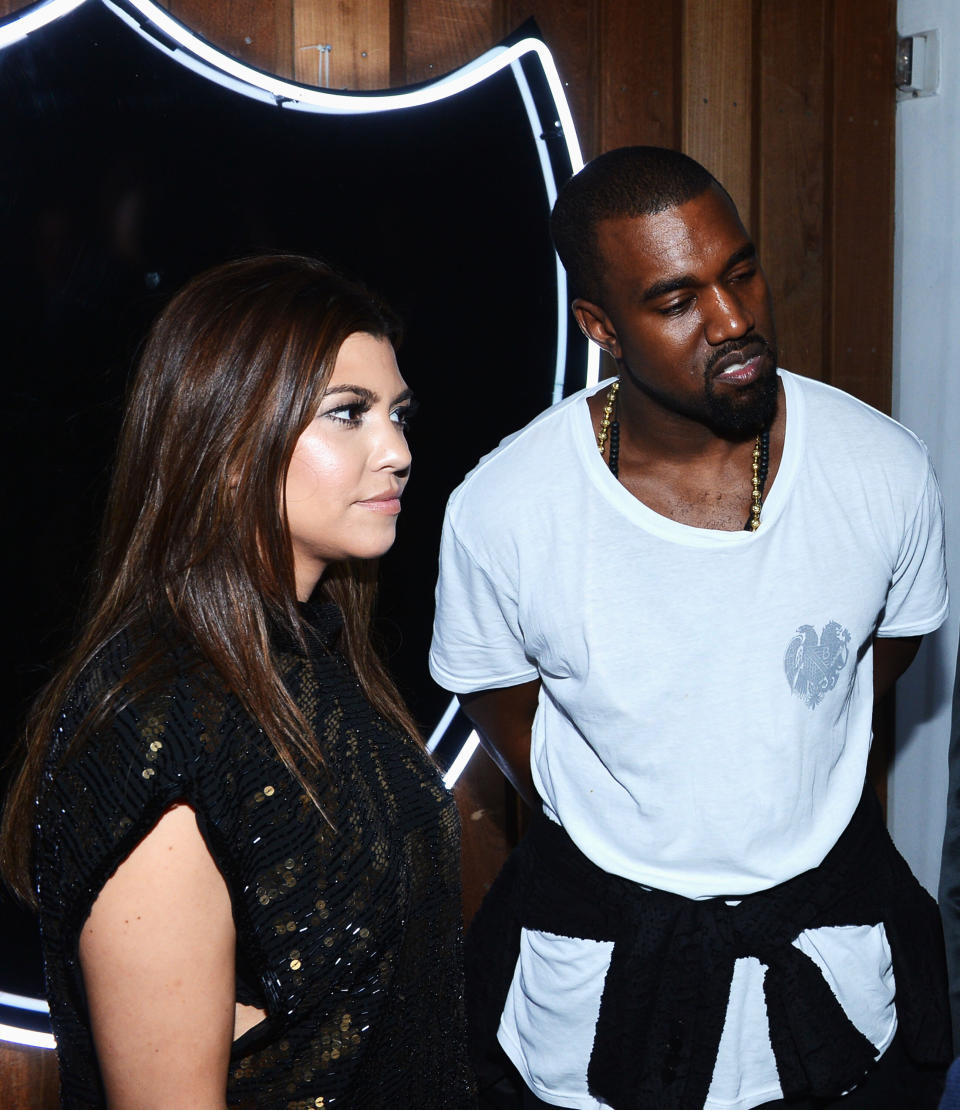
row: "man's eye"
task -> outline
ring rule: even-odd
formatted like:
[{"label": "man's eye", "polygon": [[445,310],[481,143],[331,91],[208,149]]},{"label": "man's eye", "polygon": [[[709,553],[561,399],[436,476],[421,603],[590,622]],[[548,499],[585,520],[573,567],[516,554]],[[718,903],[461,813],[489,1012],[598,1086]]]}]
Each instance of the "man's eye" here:
[{"label": "man's eye", "polygon": [[730,279],[731,281],[740,282],[748,281],[756,275],[756,267],[750,267],[739,271],[738,271],[731,275]]},{"label": "man's eye", "polygon": [[692,298],[686,298],[682,300],[669,303],[671,304],[663,306],[658,310],[661,315],[672,317],[681,315],[689,306],[692,302]]}]

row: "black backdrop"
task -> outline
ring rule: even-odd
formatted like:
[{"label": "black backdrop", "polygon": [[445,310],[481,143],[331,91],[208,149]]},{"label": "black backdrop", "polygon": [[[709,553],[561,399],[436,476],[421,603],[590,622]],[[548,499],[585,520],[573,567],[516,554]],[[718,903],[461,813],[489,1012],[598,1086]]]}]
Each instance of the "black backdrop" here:
[{"label": "black backdrop", "polygon": [[[450,700],[430,681],[426,666],[439,535],[445,498],[479,456],[546,406],[553,396],[557,350],[557,278],[547,227],[548,202],[538,143],[560,183],[572,169],[542,69],[528,54],[521,63],[542,121],[536,134],[509,68],[449,99],[400,111],[348,116],[297,111],[248,98],[186,68],[95,0],[0,51],[0,341],[4,386],[5,580],[10,607],[4,642],[1,751],[10,749],[26,704],[70,634],[100,514],[126,379],[146,327],[167,299],[189,276],[219,260],[254,251],[288,249],[316,254],[362,278],[397,308],[408,326],[399,364],[423,406],[411,434],[415,462],[395,549],[383,560],[380,624],[392,668],[427,734]],[[30,920],[5,900],[0,905],[0,990],[39,994],[39,968]],[[584,383],[586,352],[580,334],[568,336],[566,393]]]}]

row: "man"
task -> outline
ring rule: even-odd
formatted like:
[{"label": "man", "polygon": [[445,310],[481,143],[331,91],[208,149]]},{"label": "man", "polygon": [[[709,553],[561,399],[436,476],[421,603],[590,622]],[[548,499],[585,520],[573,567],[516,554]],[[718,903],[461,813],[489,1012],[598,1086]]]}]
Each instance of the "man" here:
[{"label": "man", "polygon": [[947,605],[939,492],[923,444],[892,420],[832,388],[778,370],[769,287],[730,197],[705,169],[678,152],[630,147],[597,158],[563,187],[552,217],[553,238],[569,275],[577,324],[617,363],[618,377],[557,404],[483,460],[450,499],[444,531],[431,668],[436,681],[457,693],[488,749],[530,804],[543,813],[506,866],[473,927],[472,1004],[477,1035],[495,1035],[525,1083],[524,1105],[655,1110],[772,1106],[915,1107],[934,1105],[949,1047],[937,911],[889,843],[875,799],[863,793],[872,705],[910,664],[922,635],[942,623]]}]

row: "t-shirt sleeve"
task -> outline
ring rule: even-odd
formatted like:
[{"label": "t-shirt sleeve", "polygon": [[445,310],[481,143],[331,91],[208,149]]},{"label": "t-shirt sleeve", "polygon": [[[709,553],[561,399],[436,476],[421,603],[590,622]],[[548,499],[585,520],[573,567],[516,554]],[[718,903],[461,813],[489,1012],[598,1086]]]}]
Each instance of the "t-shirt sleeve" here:
[{"label": "t-shirt sleeve", "polygon": [[526,653],[519,621],[517,587],[501,567],[483,566],[458,536],[448,508],[441,542],[440,569],[436,592],[436,610],[429,662],[431,674],[437,683],[446,689],[459,694],[520,684],[538,677],[537,669]]},{"label": "t-shirt sleeve", "polygon": [[938,628],[946,618],[948,610],[948,596],[945,557],[943,512],[939,486],[931,464],[927,458],[925,480],[915,512],[904,531],[878,635],[884,637],[923,635]]}]

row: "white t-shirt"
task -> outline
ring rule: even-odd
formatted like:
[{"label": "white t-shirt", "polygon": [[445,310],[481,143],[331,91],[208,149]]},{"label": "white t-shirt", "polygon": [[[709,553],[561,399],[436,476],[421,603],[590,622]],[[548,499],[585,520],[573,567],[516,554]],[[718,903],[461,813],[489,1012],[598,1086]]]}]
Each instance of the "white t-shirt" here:
[{"label": "white t-shirt", "polygon": [[[531,749],[533,779],[547,812],[597,866],[637,882],[693,898],[733,898],[768,888],[819,864],[849,821],[860,798],[871,737],[873,636],[916,636],[939,627],[947,612],[940,494],[923,444],[896,422],[831,387],[781,371],[786,407],[785,449],[756,533],[698,529],[664,518],[633,497],[614,479],[598,453],[584,391],[557,404],[482,460],[450,498],[443,535],[431,669],[436,682],[459,694],[542,679]],[[500,1029],[500,1040],[538,1097],[559,1105],[592,1110],[603,1105],[587,1093],[586,1071],[610,945],[526,932]],[[819,964],[852,1021],[882,1052],[896,1029],[889,948],[880,927],[810,930],[795,941]],[[744,1110],[780,1096],[762,996],[762,964],[738,960],[708,1108]]]}]

